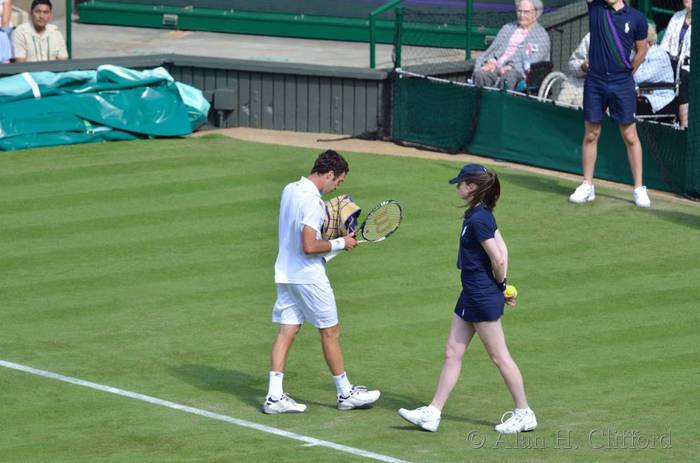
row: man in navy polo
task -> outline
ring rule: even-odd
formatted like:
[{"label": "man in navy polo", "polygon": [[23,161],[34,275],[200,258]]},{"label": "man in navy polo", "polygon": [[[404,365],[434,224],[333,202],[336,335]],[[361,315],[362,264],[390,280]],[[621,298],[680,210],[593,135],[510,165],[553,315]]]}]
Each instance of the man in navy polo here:
[{"label": "man in navy polo", "polygon": [[595,200],[593,176],[597,155],[597,145],[604,115],[607,109],[611,118],[618,124],[625,145],[634,182],[633,200],[638,207],[650,207],[650,201],[646,189],[642,184],[642,151],[635,124],[636,93],[633,73],[644,59],[648,49],[647,37],[648,29],[647,22],[641,13],[625,4],[623,0],[587,0],[589,12],[590,43],[588,69],[584,86],[584,103],[585,131],[582,148],[583,182],[568,199],[574,203],[583,203]]}]

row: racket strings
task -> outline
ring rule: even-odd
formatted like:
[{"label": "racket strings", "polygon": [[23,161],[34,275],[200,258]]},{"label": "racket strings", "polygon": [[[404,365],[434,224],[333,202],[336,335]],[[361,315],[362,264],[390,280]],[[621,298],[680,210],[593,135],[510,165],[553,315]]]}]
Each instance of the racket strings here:
[{"label": "racket strings", "polygon": [[387,236],[398,228],[402,218],[402,214],[401,207],[395,203],[389,203],[374,211],[367,219],[363,232],[365,239],[374,241]]}]

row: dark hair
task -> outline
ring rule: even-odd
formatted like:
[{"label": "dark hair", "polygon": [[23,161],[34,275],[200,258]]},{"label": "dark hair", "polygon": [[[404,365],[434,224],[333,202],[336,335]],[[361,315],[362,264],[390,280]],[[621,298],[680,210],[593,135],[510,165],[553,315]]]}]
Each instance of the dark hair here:
[{"label": "dark hair", "polygon": [[41,5],[47,5],[52,11],[52,4],[50,0],[33,0],[31,4],[30,11],[30,12],[33,11],[36,6]]},{"label": "dark hair", "polygon": [[332,171],[335,178],[344,173],[347,174],[349,171],[349,167],[347,162],[340,154],[333,150],[327,150],[318,155],[311,172],[312,173],[324,174]]},{"label": "dark hair", "polygon": [[470,174],[464,177],[462,181],[471,184],[475,184],[477,187],[472,194],[470,203],[467,206],[465,217],[469,210],[478,204],[481,203],[493,211],[500,196],[500,183],[497,174],[491,170],[486,172],[475,174]]}]

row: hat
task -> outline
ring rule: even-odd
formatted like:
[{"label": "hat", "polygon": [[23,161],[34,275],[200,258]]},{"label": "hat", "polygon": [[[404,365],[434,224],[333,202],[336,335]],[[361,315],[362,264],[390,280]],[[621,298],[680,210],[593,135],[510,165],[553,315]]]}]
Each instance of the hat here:
[{"label": "hat", "polygon": [[483,166],[479,164],[466,164],[460,171],[458,175],[454,178],[448,181],[449,184],[455,184],[463,181],[466,176],[482,174],[487,172],[487,169]]}]

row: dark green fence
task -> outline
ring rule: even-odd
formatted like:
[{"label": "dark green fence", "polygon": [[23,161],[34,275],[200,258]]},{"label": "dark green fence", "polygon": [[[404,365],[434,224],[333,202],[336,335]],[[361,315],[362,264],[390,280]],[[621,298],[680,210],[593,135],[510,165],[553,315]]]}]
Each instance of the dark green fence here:
[{"label": "dark green fence", "polygon": [[[394,84],[392,139],[397,141],[436,148],[449,152],[464,152],[577,174],[581,174],[581,145],[583,134],[583,115],[581,111],[542,102],[528,97],[511,95],[505,92],[490,91],[454,83],[441,83],[419,78],[396,78]],[[700,178],[697,174],[699,152],[686,152],[688,131],[657,123],[639,123],[639,131],[644,151],[644,182],[651,188],[697,197],[700,190]],[[599,145],[595,177],[630,184],[631,180],[626,153],[617,125],[605,119]]]}]

